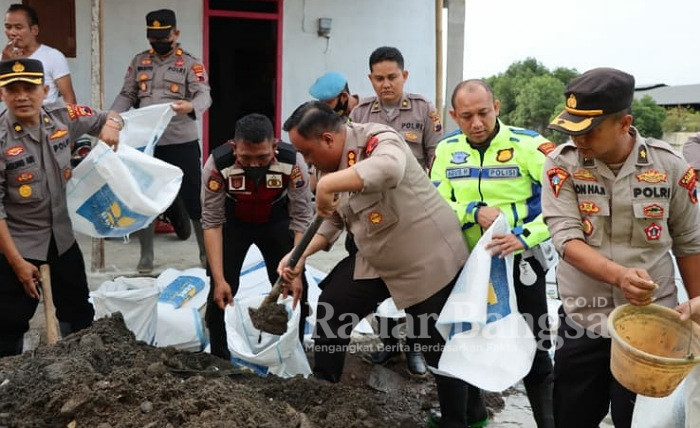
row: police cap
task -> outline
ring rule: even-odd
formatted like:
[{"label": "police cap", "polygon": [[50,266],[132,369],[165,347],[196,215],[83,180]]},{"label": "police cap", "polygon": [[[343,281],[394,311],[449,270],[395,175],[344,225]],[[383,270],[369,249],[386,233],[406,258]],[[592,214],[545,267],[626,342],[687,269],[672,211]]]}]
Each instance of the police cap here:
[{"label": "police cap", "polygon": [[313,97],[321,101],[330,100],[338,96],[345,88],[347,84],[347,79],[341,72],[331,71],[326,73],[317,79],[314,84],[310,87],[309,92]]},{"label": "police cap", "polygon": [[38,85],[42,85],[44,82],[44,70],[41,61],[35,59],[23,58],[0,61],[0,87],[3,87],[15,81],[22,81]]},{"label": "police cap", "polygon": [[175,12],[169,9],[161,9],[147,13],[146,18],[147,38],[162,39],[168,37],[172,29],[176,28],[176,19]]},{"label": "police cap", "polygon": [[622,111],[630,107],[633,100],[635,81],[632,75],[613,68],[595,68],[584,73],[570,82],[565,90],[566,108],[550,122],[549,128],[569,135],[579,135],[587,133],[605,119],[608,115]]}]

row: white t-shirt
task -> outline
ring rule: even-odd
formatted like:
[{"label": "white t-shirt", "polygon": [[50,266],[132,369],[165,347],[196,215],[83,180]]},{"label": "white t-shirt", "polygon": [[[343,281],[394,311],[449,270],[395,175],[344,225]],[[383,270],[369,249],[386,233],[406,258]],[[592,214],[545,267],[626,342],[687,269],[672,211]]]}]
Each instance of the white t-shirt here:
[{"label": "white t-shirt", "polygon": [[45,84],[49,86],[49,92],[43,104],[55,102],[60,96],[54,81],[71,73],[65,56],[57,49],[42,44],[29,58],[41,60],[44,68],[44,78]]}]

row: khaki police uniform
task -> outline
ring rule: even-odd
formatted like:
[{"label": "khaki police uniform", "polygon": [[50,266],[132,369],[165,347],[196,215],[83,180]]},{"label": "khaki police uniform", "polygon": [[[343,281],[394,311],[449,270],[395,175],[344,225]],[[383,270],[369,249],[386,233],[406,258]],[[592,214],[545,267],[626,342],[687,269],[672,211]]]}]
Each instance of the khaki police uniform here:
[{"label": "khaki police uniform", "polygon": [[[89,326],[94,316],[94,311],[88,300],[88,290],[83,258],[74,236],[66,199],[66,183],[72,176],[70,143],[82,134],[98,135],[107,119],[107,113],[98,111],[86,106],[67,104],[60,101],[42,107],[38,128],[32,129],[24,128],[8,109],[0,117],[0,219],[5,220],[13,240],[23,258],[36,266],[49,262],[57,316],[64,330],[73,331]],[[28,296],[4,256],[0,254],[0,340],[20,338],[29,328],[29,321],[39,302]]]},{"label": "khaki police uniform", "polygon": [[111,106],[111,110],[122,112],[132,107],[137,108],[162,103],[169,103],[179,100],[187,100],[193,104],[194,109],[190,114],[174,116],[158,141],[154,156],[179,167],[183,170],[183,181],[180,193],[191,219],[199,220],[201,216],[201,204],[199,198],[201,182],[201,152],[199,147],[197,122],[211,104],[210,90],[206,71],[202,62],[181,48],[178,44],[170,55],[163,58],[152,49],[141,52],[133,58],[127,70],[122,89]]},{"label": "khaki police uniform", "polygon": [[350,113],[350,119],[357,123],[366,123],[370,122],[384,124],[394,128],[404,139],[421,166],[425,169],[429,168],[433,158],[436,146],[443,133],[442,125],[436,109],[433,104],[420,94],[404,93],[398,105],[389,116],[376,96],[363,99]]},{"label": "khaki police uniform", "polygon": [[683,155],[686,160],[696,171],[700,170],[700,133],[698,133],[689,138],[686,142],[683,147]]},{"label": "khaki police uniform", "polygon": [[[607,165],[597,160],[581,158],[573,143],[568,143],[557,148],[546,160],[542,201],[545,220],[552,234],[554,245],[562,256],[566,250],[566,243],[573,239],[580,239],[609,259],[623,266],[644,268],[661,288],[655,292],[656,304],[673,307],[677,301],[673,262],[669,250],[679,257],[700,253],[700,212],[697,205],[696,180],[692,168],[664,141],[640,137],[633,127],[636,138],[634,148],[616,176]],[[608,337],[607,317],[614,308],[627,302],[619,288],[590,278],[562,259],[557,269],[559,292],[565,311],[577,324]]]}]

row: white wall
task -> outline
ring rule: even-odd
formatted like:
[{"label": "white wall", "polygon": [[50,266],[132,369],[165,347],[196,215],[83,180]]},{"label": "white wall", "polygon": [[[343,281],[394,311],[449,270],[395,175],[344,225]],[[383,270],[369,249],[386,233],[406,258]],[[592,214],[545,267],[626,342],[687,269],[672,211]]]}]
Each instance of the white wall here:
[{"label": "white wall", "polygon": [[[404,90],[424,95],[434,102],[435,96],[435,25],[434,2],[426,0],[285,0],[284,5],[283,74],[282,121],[284,121],[299,104],[312,98],[307,91],[317,77],[330,70],[340,71],[347,76],[351,91],[362,96],[375,95],[367,77],[369,72],[368,57],[374,49],[381,46],[393,46],[402,51],[409,77]],[[328,44],[326,39],[317,35],[317,21],[319,17],[332,17],[331,37]]]}]

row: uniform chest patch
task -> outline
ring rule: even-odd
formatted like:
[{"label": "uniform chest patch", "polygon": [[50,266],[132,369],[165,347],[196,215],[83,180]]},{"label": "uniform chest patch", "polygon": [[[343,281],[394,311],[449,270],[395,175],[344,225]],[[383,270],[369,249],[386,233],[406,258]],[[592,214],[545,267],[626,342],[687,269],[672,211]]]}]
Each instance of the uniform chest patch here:
[{"label": "uniform chest patch", "polygon": [[647,239],[648,240],[659,240],[661,236],[662,232],[662,227],[655,223],[653,223],[644,229]]},{"label": "uniform chest patch", "polygon": [[667,181],[667,174],[652,169],[652,170],[645,171],[641,173],[636,175],[637,182],[644,182],[652,184],[655,184]]},{"label": "uniform chest patch", "polygon": [[383,217],[382,214],[376,211],[373,211],[368,214],[368,218],[371,224],[379,224],[383,221]]},{"label": "uniform chest patch", "polygon": [[245,176],[239,175],[237,176],[230,176],[228,179],[228,187],[230,191],[241,191],[245,190]]},{"label": "uniform chest patch", "polygon": [[573,173],[574,180],[575,179],[585,181],[591,181],[596,182],[597,180],[596,178],[589,170],[585,169],[581,169]]},{"label": "uniform chest patch", "polygon": [[275,189],[282,188],[283,185],[282,176],[281,174],[266,174],[266,187],[271,189]]},{"label": "uniform chest patch", "polygon": [[503,163],[508,161],[512,159],[513,157],[513,153],[514,149],[513,148],[510,148],[506,149],[498,150],[496,158],[497,161]]},{"label": "uniform chest patch", "polygon": [[17,181],[21,183],[26,182],[27,182],[33,179],[34,177],[33,173],[29,172],[22,172],[24,173],[20,173],[17,177]]},{"label": "uniform chest patch", "polygon": [[405,132],[404,135],[405,140],[409,142],[418,142],[419,138],[419,134],[409,131],[410,132]]},{"label": "uniform chest patch", "polygon": [[185,63],[184,59],[180,56],[175,62],[175,66],[180,67],[184,66],[185,64]]},{"label": "uniform chest patch", "polygon": [[581,201],[579,204],[579,208],[580,212],[587,215],[594,214],[600,212],[600,208],[592,201]]},{"label": "uniform chest patch", "polygon": [[569,177],[569,173],[565,170],[559,167],[555,167],[550,169],[546,172],[549,182],[555,197],[558,197],[560,191],[564,183],[567,179]]},{"label": "uniform chest patch", "polygon": [[176,83],[171,83],[169,87],[170,91],[173,93],[178,93],[180,88],[178,84]]},{"label": "uniform chest patch", "polygon": [[645,205],[643,208],[643,213],[646,218],[663,218],[665,213],[664,209],[660,204],[652,203],[654,204]]},{"label": "uniform chest patch", "polygon": [[19,155],[25,152],[25,151],[24,147],[20,146],[13,146],[13,147],[6,149],[5,154],[9,157],[14,157]]},{"label": "uniform chest patch", "polygon": [[469,153],[462,151],[458,151],[460,152],[456,152],[452,153],[452,157],[450,161],[453,164],[465,164],[470,155]]},{"label": "uniform chest patch", "polygon": [[59,129],[52,133],[49,137],[50,140],[61,138],[67,135],[68,134],[68,130],[64,129]]},{"label": "uniform chest patch", "polygon": [[66,167],[63,171],[63,176],[66,181],[70,180],[70,179],[72,176],[72,171],[71,167]]},{"label": "uniform chest patch", "polygon": [[32,188],[30,185],[24,184],[26,185],[21,185],[18,190],[19,195],[24,198],[27,198],[31,196],[33,192]]},{"label": "uniform chest patch", "polygon": [[587,236],[591,236],[594,230],[594,227],[590,219],[591,218],[585,217],[587,218],[582,219],[582,229],[583,233]]}]

